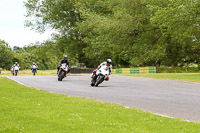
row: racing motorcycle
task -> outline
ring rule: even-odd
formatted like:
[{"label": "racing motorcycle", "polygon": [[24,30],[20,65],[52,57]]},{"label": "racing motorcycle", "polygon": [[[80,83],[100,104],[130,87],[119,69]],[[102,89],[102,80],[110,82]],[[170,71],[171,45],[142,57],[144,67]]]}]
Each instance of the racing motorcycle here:
[{"label": "racing motorcycle", "polygon": [[31,69],[32,69],[32,72],[34,76],[35,76],[35,75],[37,72],[37,68],[34,64]]},{"label": "racing motorcycle", "polygon": [[13,76],[17,76],[17,75],[19,71],[19,66],[16,66],[14,67]]},{"label": "racing motorcycle", "polygon": [[95,70],[93,73],[91,82],[91,86],[95,86],[96,87],[100,84],[105,80],[108,81],[109,79],[108,75],[109,77],[109,71],[107,66],[100,66],[102,67],[98,70]]},{"label": "racing motorcycle", "polygon": [[58,81],[62,81],[65,76],[66,78],[66,75],[68,71],[68,67],[66,63],[63,63],[63,65],[62,63],[58,72]]}]

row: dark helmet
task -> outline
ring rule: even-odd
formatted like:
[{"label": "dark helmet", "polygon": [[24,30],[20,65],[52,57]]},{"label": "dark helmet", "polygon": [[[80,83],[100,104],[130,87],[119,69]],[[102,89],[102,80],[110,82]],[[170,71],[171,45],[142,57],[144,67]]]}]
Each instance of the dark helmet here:
[{"label": "dark helmet", "polygon": [[66,56],[65,54],[64,59],[67,60],[68,58],[67,54]]},{"label": "dark helmet", "polygon": [[107,64],[111,65],[112,64],[112,60],[111,59],[107,59]]}]

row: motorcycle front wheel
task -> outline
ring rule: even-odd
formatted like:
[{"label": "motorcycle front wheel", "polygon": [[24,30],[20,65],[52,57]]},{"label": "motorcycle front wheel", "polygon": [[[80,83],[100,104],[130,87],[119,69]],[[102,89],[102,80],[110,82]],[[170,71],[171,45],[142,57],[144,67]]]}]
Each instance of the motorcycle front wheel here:
[{"label": "motorcycle front wheel", "polygon": [[99,75],[96,80],[95,87],[96,87],[101,83],[103,82],[104,77],[101,75]]},{"label": "motorcycle front wheel", "polygon": [[96,84],[92,82],[90,85],[93,86]]},{"label": "motorcycle front wheel", "polygon": [[58,77],[58,81],[62,81],[66,74],[65,72],[61,71],[60,73],[59,71]]}]

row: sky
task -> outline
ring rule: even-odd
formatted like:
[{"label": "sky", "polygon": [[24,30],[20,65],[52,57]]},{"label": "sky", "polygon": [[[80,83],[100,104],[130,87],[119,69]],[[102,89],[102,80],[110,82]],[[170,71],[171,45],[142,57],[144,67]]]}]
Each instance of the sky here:
[{"label": "sky", "polygon": [[26,8],[24,6],[23,1],[27,1],[25,0],[0,0],[0,39],[6,41],[11,47],[15,46],[22,47],[29,44],[34,43],[38,41],[42,42],[45,40],[49,39],[51,36],[51,31],[46,32],[42,34],[39,33],[34,30],[32,30],[28,27],[25,27],[24,24],[27,19],[25,16],[26,12]]}]

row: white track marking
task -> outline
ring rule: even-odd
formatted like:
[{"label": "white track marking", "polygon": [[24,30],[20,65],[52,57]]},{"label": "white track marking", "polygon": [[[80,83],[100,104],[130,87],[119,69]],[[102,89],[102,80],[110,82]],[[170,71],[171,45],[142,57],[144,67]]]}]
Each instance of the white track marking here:
[{"label": "white track marking", "polygon": [[27,86],[25,85],[19,81],[16,80],[8,76],[6,76],[7,78],[16,82],[24,86]]}]

